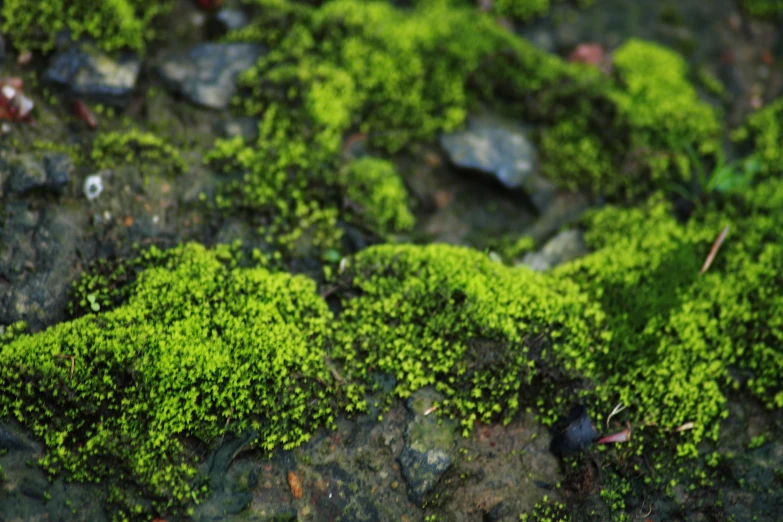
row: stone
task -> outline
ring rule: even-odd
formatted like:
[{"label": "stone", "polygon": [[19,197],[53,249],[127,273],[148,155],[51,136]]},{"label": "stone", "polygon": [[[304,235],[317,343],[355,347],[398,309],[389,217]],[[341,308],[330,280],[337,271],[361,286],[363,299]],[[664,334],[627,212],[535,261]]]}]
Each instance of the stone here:
[{"label": "stone", "polygon": [[545,271],[564,263],[583,256],[589,252],[584,242],[583,233],[579,230],[574,229],[561,232],[547,242],[540,251],[527,253],[522,260],[521,264],[527,266],[536,271]]},{"label": "stone", "polygon": [[247,142],[253,142],[257,139],[259,134],[258,125],[258,119],[251,117],[238,117],[234,118],[228,118],[215,124],[215,131],[220,135],[227,138],[232,138],[238,136],[242,137]]},{"label": "stone", "polygon": [[185,53],[171,53],[157,69],[166,86],[172,91],[181,95],[193,103],[205,107],[215,109],[226,109],[234,93],[236,80],[239,74],[254,64],[265,52],[263,46],[246,43],[203,43],[195,46]]},{"label": "stone", "polygon": [[582,451],[592,444],[598,433],[595,426],[592,421],[586,408],[579,404],[572,409],[566,419],[560,423],[566,426],[556,434],[552,439],[550,447],[553,454],[560,456],[568,456],[576,454]]},{"label": "stone", "polygon": [[4,172],[3,178],[7,178],[8,189],[9,193],[24,194],[34,189],[39,189],[43,187],[47,184],[47,176],[46,171],[42,163],[30,155],[23,154],[10,157],[6,160],[0,160],[0,171]]},{"label": "stone", "polygon": [[54,56],[44,74],[44,80],[61,88],[73,97],[86,99],[94,102],[105,103],[117,106],[124,106],[128,101],[135,88],[141,68],[141,62],[134,54],[120,54],[116,60],[87,44],[77,46],[73,46]]},{"label": "stone", "polygon": [[457,425],[456,420],[440,419],[433,413],[425,415],[433,405],[444,398],[432,389],[424,388],[414,393],[407,402],[407,407],[415,415],[408,424],[405,434],[405,444],[399,456],[402,474],[408,486],[408,498],[418,505],[422,505],[425,496],[433,490],[441,476],[451,465],[454,459],[455,437]]},{"label": "stone", "polygon": [[461,168],[476,170],[492,175],[507,188],[526,188],[527,183],[535,174],[537,167],[537,152],[527,137],[528,130],[523,126],[491,114],[481,114],[469,118],[466,129],[441,136],[440,142],[452,163]]},{"label": "stone", "polygon": [[46,172],[47,180],[47,185],[53,190],[57,192],[62,192],[69,184],[71,174],[74,168],[73,162],[67,154],[59,153],[54,153],[44,157],[43,164]]}]

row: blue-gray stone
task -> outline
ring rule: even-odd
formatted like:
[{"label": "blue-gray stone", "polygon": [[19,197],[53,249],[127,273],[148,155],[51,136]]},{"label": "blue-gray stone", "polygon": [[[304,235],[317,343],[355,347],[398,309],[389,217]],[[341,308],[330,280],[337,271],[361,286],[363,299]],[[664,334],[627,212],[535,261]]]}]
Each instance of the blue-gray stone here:
[{"label": "blue-gray stone", "polygon": [[203,43],[195,46],[186,53],[175,53],[168,56],[157,69],[168,88],[194,103],[208,108],[219,109],[226,108],[235,91],[236,80],[239,74],[254,64],[264,53],[264,48],[260,45],[245,43]]},{"label": "blue-gray stone", "polygon": [[469,119],[466,129],[441,136],[440,142],[452,163],[461,168],[477,170],[491,175],[508,188],[526,188],[526,182],[535,175],[537,167],[537,157],[535,149],[526,136],[526,129],[520,125],[490,114],[480,114]]},{"label": "blue-gray stone", "polygon": [[141,68],[141,62],[135,55],[126,53],[120,55],[116,60],[99,51],[88,43],[71,47],[53,57],[49,66],[44,73],[44,80],[62,88],[72,96],[115,105],[126,104],[135,87]]}]

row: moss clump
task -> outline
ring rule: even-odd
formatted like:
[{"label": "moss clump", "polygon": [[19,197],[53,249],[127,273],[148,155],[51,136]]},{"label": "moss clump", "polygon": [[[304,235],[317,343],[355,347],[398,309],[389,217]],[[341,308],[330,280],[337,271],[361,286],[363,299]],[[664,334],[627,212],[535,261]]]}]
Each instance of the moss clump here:
[{"label": "moss clump", "polygon": [[359,252],[348,269],[347,282],[358,295],[344,301],[334,355],[344,362],[346,375],[358,382],[367,382],[371,371],[392,374],[396,379],[394,394],[404,398],[421,387],[433,385],[446,396],[443,407],[452,414],[459,416],[468,431],[476,419],[487,421],[499,417],[508,421],[520,408],[520,392],[526,390],[531,397],[529,386],[538,369],[537,358],[543,366],[549,356],[540,344],[548,337],[557,345],[558,363],[569,369],[576,369],[563,355],[582,351],[589,343],[597,323],[596,312],[570,282],[554,280],[524,268],[509,268],[474,250],[446,245],[415,246],[411,245],[383,245]]},{"label": "moss clump", "polygon": [[744,125],[732,134],[735,141],[749,143],[753,149],[752,157],[758,159],[761,175],[779,175],[783,170],[783,98],[750,115]]},{"label": "moss clump", "polygon": [[167,255],[164,265],[141,272],[128,302],[111,311],[60,324],[35,336],[21,335],[0,347],[0,386],[7,392],[0,396],[0,415],[11,415],[44,441],[48,449],[40,464],[52,472],[67,471],[77,480],[95,481],[104,480],[137,486],[144,497],[155,499],[151,511],[170,511],[203,495],[196,485],[195,457],[187,450],[186,437],[210,444],[225,433],[252,434],[253,445],[268,450],[293,447],[307,440],[315,427],[333,424],[329,384],[333,378],[325,366],[323,346],[332,318],[325,302],[316,294],[314,282],[300,276],[274,274],[262,268],[232,268],[215,252],[190,243]]},{"label": "moss clump", "polygon": [[93,142],[90,158],[98,168],[113,168],[125,164],[137,165],[142,162],[146,167],[154,167],[161,174],[174,174],[186,172],[187,167],[178,150],[156,134],[139,130],[134,128],[123,132],[112,131],[98,134]]},{"label": "moss clump", "polygon": [[345,186],[344,191],[348,206],[353,210],[350,218],[358,224],[366,226],[374,233],[382,237],[391,233],[408,231],[415,223],[415,219],[408,207],[408,195],[402,180],[392,163],[378,158],[365,157],[348,164],[344,170],[341,181]]},{"label": "moss clump", "polygon": [[[683,227],[672,216],[670,205],[656,197],[644,208],[625,210],[611,207],[591,215],[585,240],[595,253],[557,269],[555,275],[576,281],[602,308],[612,338],[590,354],[591,376],[602,384],[597,392],[606,399],[607,412],[618,400],[636,409],[635,425],[650,424],[670,430],[690,421],[695,426],[677,448],[681,455],[695,455],[695,444],[705,436],[718,437],[718,420],[725,415],[725,388],[744,386],[770,407],[783,406],[783,358],[777,348],[783,338],[783,301],[776,289],[782,288],[781,267],[783,260],[783,237],[774,222],[783,208],[783,183],[767,181],[742,198],[719,209],[701,210]],[[698,273],[717,235],[729,224],[731,231],[710,269],[703,276]]]},{"label": "moss clump", "polygon": [[748,13],[753,16],[766,17],[776,16],[783,12],[783,0],[743,0],[741,3],[742,8]]},{"label": "moss clump", "polygon": [[6,0],[2,7],[3,31],[17,49],[51,51],[55,46],[57,35],[66,30],[74,41],[86,36],[95,40],[98,46],[107,51],[112,51],[125,48],[138,51],[144,51],[146,42],[154,36],[153,22],[156,17],[169,11],[173,4],[172,0],[153,2],[145,0],[106,0],[99,2],[87,0]]},{"label": "moss clump", "polygon": [[[545,14],[551,9],[552,0],[494,0],[492,3],[492,12],[502,16],[517,20],[525,21]],[[592,4],[595,0],[578,0],[574,2],[581,7],[586,7]],[[565,0],[554,0],[555,2],[564,3]]]},{"label": "moss clump", "polygon": [[637,197],[690,178],[694,167],[685,151],[685,147],[692,147],[701,157],[714,155],[719,147],[720,124],[715,111],[710,105],[699,100],[697,93],[688,80],[688,69],[686,61],[674,52],[656,44],[632,39],[617,49],[614,55],[617,83],[591,96],[589,91],[570,113],[564,115],[542,131],[541,144],[544,171],[547,176],[562,185],[612,196]]}]

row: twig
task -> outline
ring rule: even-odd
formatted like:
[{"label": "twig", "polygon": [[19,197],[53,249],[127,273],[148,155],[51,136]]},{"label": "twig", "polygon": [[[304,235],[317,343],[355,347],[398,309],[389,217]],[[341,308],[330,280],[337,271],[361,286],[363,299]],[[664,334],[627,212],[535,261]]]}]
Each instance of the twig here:
[{"label": "twig", "polygon": [[221,436],[220,440],[217,445],[217,449],[221,446],[223,441],[232,416],[234,411],[234,410],[233,406],[228,416],[224,430]]},{"label": "twig", "polygon": [[652,503],[650,503],[648,512],[646,514],[642,514],[642,510],[646,502],[646,499],[644,499],[642,504],[637,514],[637,518],[640,519],[645,518],[651,514],[652,512]]},{"label": "twig", "polygon": [[74,372],[75,368],[75,358],[73,355],[63,354],[58,354],[54,356],[57,358],[66,359],[70,359],[71,363],[70,373],[68,378],[72,380]]},{"label": "twig", "polygon": [[700,275],[705,273],[709,268],[717,253],[719,249],[726,237],[729,231],[729,226],[727,225],[722,231],[717,238],[712,247],[708,255],[700,272]]}]

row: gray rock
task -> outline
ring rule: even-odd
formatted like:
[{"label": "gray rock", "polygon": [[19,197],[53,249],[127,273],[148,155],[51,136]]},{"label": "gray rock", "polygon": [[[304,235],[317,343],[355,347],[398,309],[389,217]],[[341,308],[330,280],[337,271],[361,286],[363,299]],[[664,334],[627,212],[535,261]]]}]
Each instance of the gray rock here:
[{"label": "gray rock", "polygon": [[539,251],[526,254],[521,263],[536,271],[545,271],[561,264],[585,255],[589,252],[584,242],[583,233],[578,230],[567,230],[560,233],[547,242],[543,248]]},{"label": "gray rock", "polygon": [[245,43],[203,43],[195,46],[186,53],[175,53],[168,56],[159,67],[158,71],[164,82],[172,91],[180,94],[195,104],[214,109],[223,109],[227,107],[231,97],[235,91],[235,84],[238,74],[252,66],[264,53],[264,48],[258,45]]},{"label": "gray rock", "polygon": [[405,434],[405,444],[399,456],[402,474],[408,486],[408,498],[420,506],[423,502],[425,495],[433,490],[441,476],[452,465],[455,443],[456,421],[440,419],[434,413],[424,415],[433,404],[442,400],[442,396],[430,389],[423,389],[414,393],[408,401],[407,406],[414,414],[413,420],[409,422]]},{"label": "gray rock", "polygon": [[22,195],[32,190],[42,189],[57,192],[62,192],[69,182],[73,164],[70,158],[64,154],[51,154],[46,156],[41,160],[29,154],[19,154],[0,161],[0,183],[7,179],[8,192]]},{"label": "gray rock", "polygon": [[23,194],[31,190],[43,187],[47,184],[47,176],[46,171],[42,163],[30,155],[23,154],[10,157],[6,160],[0,160],[0,170],[4,173],[2,178],[7,178],[8,190],[10,193]]},{"label": "gray rock", "polygon": [[251,117],[238,117],[236,118],[229,118],[218,122],[215,126],[215,131],[220,135],[227,138],[232,138],[240,135],[246,142],[254,142],[258,137],[258,119]]},{"label": "gray rock", "polygon": [[452,163],[462,168],[478,170],[492,175],[508,188],[527,188],[528,181],[534,176],[537,166],[537,157],[536,150],[526,136],[527,130],[522,126],[494,115],[482,114],[470,118],[466,129],[454,133],[442,135],[440,141]]},{"label": "gray rock", "polygon": [[231,31],[240,29],[246,26],[249,22],[249,17],[245,11],[238,7],[227,6],[222,8],[217,12],[211,25],[211,29],[214,33],[221,34]]},{"label": "gray rock", "polygon": [[90,250],[82,237],[88,227],[87,218],[79,208],[52,206],[42,211],[30,209],[25,203],[14,203],[4,206],[0,226],[0,324],[9,324],[21,320],[27,321],[31,331],[36,331],[64,319],[70,285],[81,271],[80,252],[89,256]]},{"label": "gray rock", "polygon": [[54,191],[60,192],[68,186],[71,174],[74,168],[73,162],[67,154],[56,153],[44,156],[43,164],[46,171],[47,179],[47,185]]},{"label": "gray rock", "polygon": [[65,89],[72,96],[109,104],[122,106],[127,102],[135,87],[141,68],[141,61],[134,54],[121,54],[116,61],[88,44],[72,47],[54,56],[49,66],[44,73],[44,80]]}]

